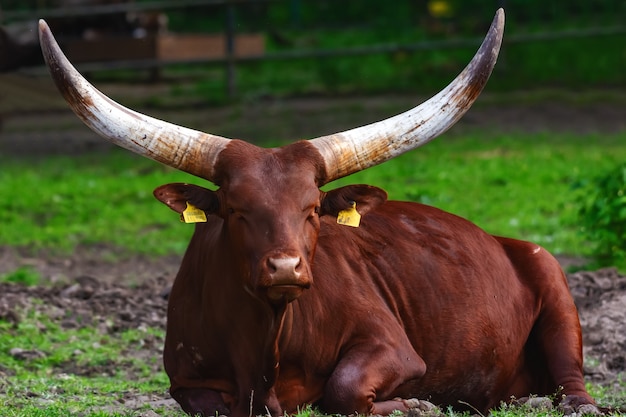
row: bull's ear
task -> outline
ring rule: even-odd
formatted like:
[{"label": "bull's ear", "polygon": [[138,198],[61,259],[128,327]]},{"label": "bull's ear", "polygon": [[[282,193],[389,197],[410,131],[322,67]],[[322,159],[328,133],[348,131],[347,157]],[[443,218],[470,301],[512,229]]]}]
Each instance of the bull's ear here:
[{"label": "bull's ear", "polygon": [[187,202],[207,213],[215,213],[219,207],[219,200],[216,192],[196,185],[183,183],[169,183],[161,186],[155,189],[153,193],[156,198],[178,213],[182,213],[187,207]]},{"label": "bull's ear", "polygon": [[377,187],[366,185],[350,185],[332,190],[323,194],[322,197],[320,215],[328,215],[337,216],[340,211],[348,209],[355,203],[357,211],[362,215],[382,204],[387,200],[387,193],[383,190]]}]

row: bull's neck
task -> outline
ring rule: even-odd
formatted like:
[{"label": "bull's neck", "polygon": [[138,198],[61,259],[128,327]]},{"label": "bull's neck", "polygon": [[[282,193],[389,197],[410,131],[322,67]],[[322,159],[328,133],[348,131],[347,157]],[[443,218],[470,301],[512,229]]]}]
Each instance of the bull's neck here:
[{"label": "bull's neck", "polygon": [[278,342],[282,332],[285,313],[285,308],[275,309],[246,294],[250,298],[242,300],[246,307],[242,306],[237,322],[233,322],[232,326],[240,326],[245,329],[244,334],[237,330],[232,331],[233,336],[229,344],[229,348],[238,386],[238,408],[243,408],[248,414],[251,405],[255,415],[266,414],[268,408],[273,416],[275,413],[282,414],[273,388],[278,378],[280,355]]},{"label": "bull's neck", "polygon": [[[225,336],[226,340],[217,343],[225,343],[230,356],[231,365],[236,376],[235,381],[238,388],[238,409],[248,415],[251,404],[255,415],[266,414],[268,409],[274,413],[283,414],[273,390],[278,376],[279,352],[279,342],[282,333],[287,305],[274,306],[245,288],[240,267],[242,260],[229,250],[229,245],[220,245],[218,249],[208,257],[213,265],[208,270],[224,272],[206,277],[203,300],[208,301],[205,320],[208,325],[220,328],[219,333]],[[214,288],[221,288],[218,293]]]}]

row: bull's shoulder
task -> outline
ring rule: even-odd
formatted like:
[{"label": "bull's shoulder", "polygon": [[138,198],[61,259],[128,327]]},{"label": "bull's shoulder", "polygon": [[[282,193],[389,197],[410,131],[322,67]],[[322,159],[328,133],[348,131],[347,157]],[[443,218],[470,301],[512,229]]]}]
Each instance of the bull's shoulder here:
[{"label": "bull's shoulder", "polygon": [[469,220],[431,206],[413,202],[395,201],[388,201],[365,214],[361,220],[361,225],[357,228],[346,227],[338,224],[334,218],[325,218],[322,223],[321,238],[328,236],[338,240],[347,239],[351,240],[360,239],[367,241],[383,241],[387,239],[393,241],[395,246],[401,245],[405,242],[412,245],[422,242],[429,247],[444,246],[464,246],[476,244],[495,248],[497,244],[491,235],[485,232]]},{"label": "bull's shoulder", "polygon": [[389,201],[364,215],[358,228],[338,225],[335,220],[326,218],[321,227],[316,262],[326,262],[321,258],[328,258],[328,263],[336,265],[339,259],[346,259],[356,269],[366,261],[368,272],[373,264],[384,270],[387,277],[403,276],[408,269],[416,275],[435,275],[444,279],[455,276],[470,279],[471,276],[483,275],[490,271],[501,271],[503,275],[511,276],[510,263],[501,245],[495,238],[467,220],[433,207],[416,203]]},{"label": "bull's shoulder", "polygon": [[[456,215],[434,207],[419,203],[413,202],[389,200],[370,211],[369,211],[362,217],[362,221],[366,228],[374,228],[380,225],[384,226],[395,223],[413,226],[418,225],[422,227],[431,226],[436,226],[443,229],[450,227],[464,226],[472,229],[478,227],[468,220]],[[326,224],[331,224],[335,222],[335,218],[325,218]]]}]

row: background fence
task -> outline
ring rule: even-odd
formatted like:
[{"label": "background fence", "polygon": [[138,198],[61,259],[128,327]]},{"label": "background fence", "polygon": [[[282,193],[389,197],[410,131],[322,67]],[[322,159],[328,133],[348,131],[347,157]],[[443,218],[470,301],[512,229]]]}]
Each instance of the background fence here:
[{"label": "background fence", "polygon": [[[60,38],[82,35],[63,28],[55,29],[56,23],[64,19],[78,25],[90,22],[96,26],[112,16],[121,16],[128,21],[142,14],[159,14],[167,17],[167,31],[178,34],[223,33],[222,54],[181,58],[127,56],[122,54],[118,57],[79,63],[79,69],[89,72],[124,68],[151,69],[184,64],[226,64],[226,83],[223,78],[219,82],[232,96],[238,87],[243,90],[260,88],[254,78],[262,77],[266,89],[282,89],[278,77],[288,85],[307,84],[308,91],[376,91],[389,88],[403,90],[414,83],[392,82],[398,79],[420,79],[426,88],[456,74],[468,60],[481,40],[497,7],[504,6],[507,14],[505,45],[493,83],[496,88],[505,88],[513,79],[522,89],[531,84],[573,86],[577,85],[624,86],[626,80],[626,0],[570,0],[566,2],[538,0],[395,0],[389,3],[378,0],[188,0],[175,1],[20,0],[3,0],[0,12],[0,22],[7,27],[42,17],[52,20],[51,27]],[[262,37],[263,48],[243,55],[237,53],[236,35],[253,33]],[[279,71],[270,61],[291,61]]]}]

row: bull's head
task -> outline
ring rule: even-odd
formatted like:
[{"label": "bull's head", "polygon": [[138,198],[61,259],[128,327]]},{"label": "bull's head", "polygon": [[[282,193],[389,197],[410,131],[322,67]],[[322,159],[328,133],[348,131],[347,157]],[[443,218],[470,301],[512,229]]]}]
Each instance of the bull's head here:
[{"label": "bull's head", "polygon": [[264,296],[276,303],[293,300],[313,282],[310,268],[320,228],[320,216],[337,214],[355,202],[361,215],[387,199],[384,191],[369,186],[348,186],[328,192],[320,192],[320,187],[334,180],[378,164],[427,143],[451,127],[469,108],[484,87],[495,64],[501,43],[504,23],[504,13],[501,8],[496,14],[485,40],[471,62],[455,80],[431,99],[412,109],[391,118],[362,127],[306,141],[301,141],[279,148],[265,149],[243,142],[185,128],[138,113],[124,107],[105,96],[84,79],[63,55],[44,21],[40,21],[40,36],[43,53],[56,84],[74,111],[90,128],[117,145],[212,182],[220,187],[216,192],[188,184],[169,184],[155,189],[155,196],[180,214],[189,203],[223,220],[223,228],[237,260],[242,266],[244,284],[250,291]]}]

